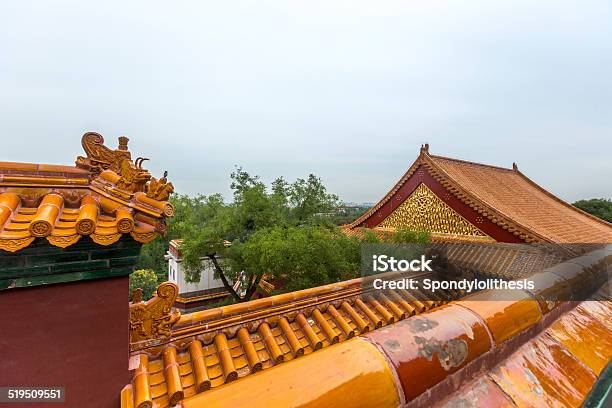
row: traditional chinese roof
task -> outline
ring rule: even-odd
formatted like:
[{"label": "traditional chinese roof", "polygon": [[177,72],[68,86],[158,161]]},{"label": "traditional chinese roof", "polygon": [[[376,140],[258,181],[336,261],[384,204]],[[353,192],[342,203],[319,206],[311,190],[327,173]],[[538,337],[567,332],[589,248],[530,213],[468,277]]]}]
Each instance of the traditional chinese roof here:
[{"label": "traditional chinese roof", "polygon": [[[449,237],[443,238],[439,236],[428,247],[437,251],[447,259],[447,263],[455,270],[469,276],[477,276],[483,278],[498,278],[510,280],[527,276],[568,259],[592,250],[593,244],[560,245],[547,243],[541,244],[531,244],[503,243],[497,242],[487,243],[472,242],[468,239],[453,239]],[[393,230],[379,227],[370,228],[342,226],[343,232],[349,236],[358,236],[362,239],[367,230],[372,232],[382,239]]]},{"label": "traditional chinese roof", "polygon": [[[138,403],[155,402],[159,407],[171,406],[175,402],[265,369],[270,368],[373,330],[377,330],[414,315],[431,310],[460,297],[461,293],[454,291],[441,291],[438,296],[422,290],[373,292],[369,278],[351,280],[234,305],[201,311],[179,316],[170,314],[169,306],[173,303],[169,288],[161,287],[158,296],[148,302],[153,304],[144,308],[137,303],[131,305],[132,353],[132,366],[136,371],[131,387],[135,394],[130,398]],[[450,274],[510,279],[527,276],[558,264],[570,257],[567,252],[552,245],[448,243],[437,243],[430,246],[440,265]],[[163,303],[167,319],[161,321],[158,316],[143,317],[141,310],[159,310]],[[180,380],[172,380],[172,373],[167,371],[167,365],[177,363]],[[141,327],[156,320],[161,322],[158,328],[149,325],[142,335]],[[425,274],[419,279],[434,278],[433,274]],[[196,363],[201,354],[203,363]],[[174,385],[168,386],[169,378]]]},{"label": "traditional chinese roof", "polygon": [[499,243],[484,244],[474,243],[451,243],[431,243],[431,249],[437,251],[444,259],[447,268],[454,273],[456,277],[476,277],[480,279],[495,278],[510,280],[527,277],[545,269],[551,267],[578,255],[588,252],[588,247],[584,248],[577,246],[561,246],[549,244],[521,244]]},{"label": "traditional chinese roof", "polygon": [[[604,370],[612,358],[612,332],[609,322],[612,317],[612,310],[609,293],[601,290],[590,300],[582,302],[574,309],[562,315],[540,334],[523,345],[487,373],[480,375],[440,403],[440,407],[452,407],[463,406],[469,401],[477,401],[476,407],[505,406],[580,406],[592,396],[597,399],[602,397],[594,395],[599,381],[605,382]],[[594,406],[588,404],[582,406]]]},{"label": "traditional chinese roof", "polygon": [[130,234],[136,241],[148,242],[166,231],[165,218],[173,215],[174,209],[167,200],[173,188],[165,176],[158,180],[151,176],[148,171],[142,168],[143,158],[132,159],[127,147],[128,138],[119,137],[119,146],[115,151],[107,148],[101,135],[89,131],[81,139],[87,157],[77,157],[76,166],[0,162],[0,250],[14,252],[26,247],[37,238],[46,239],[49,243],[63,248],[75,243],[86,235],[99,245],[108,245],[118,241],[123,234]]},{"label": "traditional chinese roof", "polygon": [[[174,405],[179,401],[257,372],[277,366],[352,338],[360,334],[379,329],[393,323],[442,305],[461,295],[455,291],[442,291],[435,298],[417,290],[399,290],[373,294],[370,283],[361,278],[183,315],[170,315],[157,329],[149,325],[142,336],[141,328],[160,317],[151,315],[146,319],[138,319],[147,313],[133,308],[139,305],[131,305],[132,353],[130,367],[135,370],[132,383],[128,387],[131,391],[129,406],[139,407],[151,403],[160,408]],[[158,290],[158,296],[148,302],[153,304],[142,309],[158,311],[161,305],[172,305],[172,297],[162,298],[171,292],[169,282]],[[432,276],[422,274],[421,279]],[[165,332],[167,337],[157,335]],[[175,321],[171,329],[167,326]]]},{"label": "traditional chinese roof", "polygon": [[[279,330],[275,333],[269,330],[273,323],[264,317],[254,338],[249,327],[239,329],[237,337],[216,334],[209,348],[207,340],[197,338],[186,345],[165,346],[159,358],[146,353],[133,355],[134,381],[122,391],[122,407],[151,406],[153,402],[166,406],[165,396],[155,399],[155,393],[170,394],[171,404],[180,400],[180,407],[269,406],[373,406],[377,407],[461,406],[467,401],[474,406],[580,406],[603,378],[604,369],[612,360],[612,328],[609,323],[612,318],[609,287],[605,285],[612,262],[612,249],[607,247],[546,269],[530,277],[537,283],[536,290],[515,292],[507,299],[500,299],[500,292],[484,291],[404,319],[376,330],[362,331],[332,347],[324,347],[299,359],[291,339],[297,337],[305,350],[310,341],[308,335],[296,336],[304,325],[290,323],[292,315],[285,310],[278,319]],[[248,370],[271,350],[275,350],[274,344],[282,349],[277,353],[292,361],[253,376],[240,374],[242,365]],[[218,375],[221,383],[241,378],[239,383],[215,387],[211,378]],[[329,324],[339,325],[336,306],[326,318]],[[209,312],[223,315],[223,309]],[[333,331],[340,337],[342,329]]]},{"label": "traditional chinese roof", "polygon": [[505,242],[612,243],[612,224],[591,215],[563,201],[535,183],[517,169],[516,163],[512,168],[504,168],[429,154],[429,146],[424,144],[418,158],[408,170],[380,202],[350,225],[350,230],[362,227],[386,229],[403,226],[430,230],[434,236],[450,240],[469,240],[477,242],[496,241]]}]

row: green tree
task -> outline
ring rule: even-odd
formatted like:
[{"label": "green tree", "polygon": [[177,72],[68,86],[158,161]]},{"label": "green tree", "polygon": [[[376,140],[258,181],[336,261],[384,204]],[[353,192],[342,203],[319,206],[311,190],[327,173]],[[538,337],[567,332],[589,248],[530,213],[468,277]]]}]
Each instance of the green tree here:
[{"label": "green tree", "polygon": [[143,300],[147,300],[151,298],[152,294],[156,291],[159,281],[158,283],[157,277],[154,271],[149,269],[140,269],[133,272],[130,276],[129,280],[130,292],[130,300],[132,300],[132,294],[135,289],[139,288],[143,290],[142,296]]},{"label": "green tree", "polygon": [[[210,258],[218,276],[236,301],[244,301],[250,299],[263,276],[284,282],[285,290],[294,290],[348,279],[359,275],[360,259],[360,239],[348,237],[325,216],[338,208],[338,196],[329,194],[319,178],[313,175],[290,184],[280,177],[272,183],[270,189],[257,177],[237,168],[231,175],[234,202],[225,204],[220,195],[189,197],[178,197],[178,202],[190,207],[178,228],[184,241],[181,247],[188,281],[196,282],[200,280],[201,258],[205,256]],[[396,239],[420,239],[422,235],[405,233]],[[366,234],[365,239],[376,242],[380,239],[375,234]],[[233,283],[240,279],[241,285],[239,290],[234,290]]]},{"label": "green tree", "polygon": [[357,238],[349,238],[337,228],[317,225],[302,225],[298,226],[276,226],[259,230],[253,234],[244,242],[237,241],[228,248],[228,266],[233,270],[254,271],[256,282],[261,275],[270,276],[284,283],[284,289],[291,291],[317,286],[332,282],[336,282],[356,277],[359,271],[359,242]]},{"label": "green tree", "polygon": [[584,211],[589,213],[608,222],[612,222],[612,199],[598,199],[580,200],[572,204]]},{"label": "green tree", "polygon": [[338,197],[333,194],[328,194],[325,187],[319,178],[312,174],[310,174],[307,179],[297,179],[294,183],[290,185],[286,191],[286,195],[291,209],[292,217],[297,223],[306,223],[312,220],[313,217],[329,214],[336,210],[339,206]]},{"label": "green tree", "polygon": [[181,238],[182,231],[189,216],[198,209],[199,197],[191,198],[187,196],[174,194],[170,197],[170,201],[173,205],[175,209],[175,214],[172,218],[168,220],[168,230],[165,236],[159,236],[152,241],[142,246],[140,258],[136,266],[137,269],[148,269],[153,270],[159,283],[164,282],[168,280],[168,265],[164,258],[168,250],[170,240]]}]

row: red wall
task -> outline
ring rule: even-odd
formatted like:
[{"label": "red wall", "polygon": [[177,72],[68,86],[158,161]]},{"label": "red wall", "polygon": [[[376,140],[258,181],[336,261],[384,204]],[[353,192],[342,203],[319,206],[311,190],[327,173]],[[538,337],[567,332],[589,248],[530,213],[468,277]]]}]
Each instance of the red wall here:
[{"label": "red wall", "polygon": [[[128,365],[129,353],[128,324],[128,276],[121,277],[7,290],[0,293],[0,386],[65,386],[66,398],[64,404],[46,403],[36,404],[28,403],[11,405],[17,407],[38,407],[49,408],[57,406],[86,408],[105,407],[118,408],[120,391],[129,381]],[[8,403],[0,406],[8,408]]]}]

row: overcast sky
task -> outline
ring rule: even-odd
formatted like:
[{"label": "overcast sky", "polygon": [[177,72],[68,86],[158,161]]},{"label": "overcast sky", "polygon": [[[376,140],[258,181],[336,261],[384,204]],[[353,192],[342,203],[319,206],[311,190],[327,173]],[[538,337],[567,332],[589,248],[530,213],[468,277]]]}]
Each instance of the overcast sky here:
[{"label": "overcast sky", "polygon": [[0,160],[70,164],[81,153],[80,138],[85,131],[98,131],[114,149],[119,135],[129,136],[132,155],[150,157],[149,170],[157,177],[165,168],[178,193],[221,193],[229,198],[229,176],[235,164],[269,181],[281,175],[290,180],[315,172],[344,201],[374,202],[381,198],[417,157],[420,144],[429,141],[431,153],[510,167],[514,160],[529,177],[567,201],[595,197],[612,197],[612,9],[610,1],[311,1],[107,1],[2,1],[0,11]]}]

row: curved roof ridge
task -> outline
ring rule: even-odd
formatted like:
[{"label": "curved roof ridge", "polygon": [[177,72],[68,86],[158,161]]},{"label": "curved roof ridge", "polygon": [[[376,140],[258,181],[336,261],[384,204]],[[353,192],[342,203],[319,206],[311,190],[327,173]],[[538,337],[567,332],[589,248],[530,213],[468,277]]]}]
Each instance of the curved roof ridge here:
[{"label": "curved roof ridge", "polygon": [[[338,343],[343,343],[359,335],[385,327],[409,317],[435,309],[463,296],[462,290],[442,289],[431,295],[424,288],[410,289],[391,289],[379,293],[372,285],[372,281],[379,278],[392,281],[406,279],[405,273],[389,272],[384,274],[359,278],[191,313],[181,316],[172,309],[159,314],[160,305],[171,304],[179,287],[167,281],[158,288],[156,296],[147,301],[130,303],[130,363],[136,370],[128,387],[135,387],[140,395],[147,395],[150,404],[162,408],[173,406],[190,395],[208,393],[223,385],[269,369],[312,354],[316,355]],[[181,370],[181,375],[193,375],[196,381],[189,384],[169,379],[166,374],[168,366],[177,366],[180,361],[187,371]],[[407,275],[414,280],[436,279],[432,272]],[[140,332],[141,326],[136,326],[140,315],[144,315],[145,335]],[[158,377],[160,381],[139,380],[139,372],[148,374],[147,378]],[[162,332],[158,327],[168,328]]]},{"label": "curved roof ridge", "polygon": [[523,173],[516,169],[516,173],[517,173],[529,183],[538,189],[551,198],[563,205],[578,213],[586,216],[593,220],[603,224],[604,226],[612,227],[612,223],[600,218],[593,215],[569,203],[553,194],[537,183],[532,180],[527,176]]},{"label": "curved roof ridge", "polygon": [[86,170],[74,166],[54,164],[23,162],[16,162],[0,161],[0,174],[5,174],[14,172],[29,173],[67,173],[76,174],[84,176],[89,176],[90,173]]},{"label": "curved roof ridge", "polygon": [[[529,235],[548,242],[557,242],[560,238],[558,235],[545,231],[535,225],[527,225],[521,221],[522,217],[520,211],[516,213],[508,212],[487,200],[480,190],[471,190],[465,187],[462,182],[451,174],[438,162],[430,157],[431,160],[427,161],[448,180],[452,181],[455,186],[460,188],[464,192],[463,194],[470,197],[474,200],[484,204],[491,209],[494,213],[523,230]],[[548,199],[563,206],[578,216],[586,214],[588,220],[593,221],[604,227],[612,227],[612,224],[600,219],[581,210],[566,202],[536,183],[518,170],[517,166],[513,164],[513,169],[505,169],[494,166],[484,165],[473,163],[480,167],[495,171],[500,170],[505,170],[504,174],[515,175],[521,180],[542,194]],[[465,161],[453,159],[447,159],[452,163],[471,163]],[[577,239],[575,237],[567,239]]]},{"label": "curved roof ridge", "polygon": [[428,155],[430,158],[435,159],[442,159],[465,164],[481,166],[494,169],[512,172],[517,171],[512,168],[507,168],[499,166],[493,165],[477,162],[460,159],[453,158],[445,156],[437,155]]},{"label": "curved roof ridge", "polygon": [[[465,188],[464,186],[437,163],[428,155],[430,160],[427,161],[431,164],[429,165],[435,166],[436,170],[443,175],[443,177],[450,181],[458,189],[462,191],[464,195],[468,196],[473,200],[485,205],[491,211],[507,221],[508,223],[513,224],[520,229],[535,237],[544,241],[549,239],[527,227],[506,214],[497,209],[494,205],[479,195]],[[504,170],[508,171],[514,174],[518,172],[518,170],[510,169],[506,169],[499,167],[453,159],[448,159],[451,161],[475,164],[483,167]],[[441,156],[433,156],[438,158]]]}]

